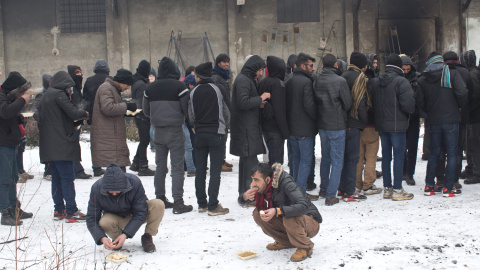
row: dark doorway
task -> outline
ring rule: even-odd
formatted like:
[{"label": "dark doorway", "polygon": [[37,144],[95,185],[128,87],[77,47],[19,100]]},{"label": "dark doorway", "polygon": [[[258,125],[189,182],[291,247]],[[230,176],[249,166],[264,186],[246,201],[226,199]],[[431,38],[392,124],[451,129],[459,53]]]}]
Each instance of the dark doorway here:
[{"label": "dark doorway", "polygon": [[[385,59],[390,53],[405,54],[411,57],[417,71],[422,72],[425,68],[425,64],[429,53],[435,50],[436,46],[435,18],[424,18],[422,19],[378,19],[379,39],[378,38],[379,53],[379,60],[381,63],[385,63]],[[392,30],[394,28],[396,28],[396,37]]]}]

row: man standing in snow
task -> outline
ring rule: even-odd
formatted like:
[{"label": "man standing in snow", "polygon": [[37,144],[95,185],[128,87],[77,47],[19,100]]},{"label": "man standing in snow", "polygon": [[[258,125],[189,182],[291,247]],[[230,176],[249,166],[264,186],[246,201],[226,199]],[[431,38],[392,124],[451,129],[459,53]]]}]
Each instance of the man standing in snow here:
[{"label": "man standing in snow", "polygon": [[[94,183],[91,189],[90,198],[88,205],[87,220],[87,226],[97,245],[103,244],[105,248],[109,250],[121,248],[127,238],[132,238],[143,223],[146,223],[145,232],[141,239],[142,246],[145,252],[151,253],[156,250],[152,237],[158,233],[158,228],[163,217],[165,208],[164,202],[159,199],[148,200],[141,182],[137,176],[123,172],[121,168],[116,164],[112,163],[107,168],[104,176]],[[113,242],[109,239],[112,238]]]},{"label": "man standing in snow", "polygon": [[311,256],[313,252],[314,243],[310,240],[318,234],[322,218],[317,208],[312,203],[303,190],[299,187],[288,173],[284,172],[281,164],[277,163],[272,166],[266,163],[262,163],[257,165],[253,168],[251,177],[252,181],[251,188],[239,196],[238,201],[241,204],[248,204],[255,200],[256,206],[253,212],[254,221],[261,227],[264,233],[274,238],[275,242],[267,245],[266,248],[270,250],[279,250],[291,248],[297,248],[296,252],[291,256],[290,260],[294,262],[302,261]]}]

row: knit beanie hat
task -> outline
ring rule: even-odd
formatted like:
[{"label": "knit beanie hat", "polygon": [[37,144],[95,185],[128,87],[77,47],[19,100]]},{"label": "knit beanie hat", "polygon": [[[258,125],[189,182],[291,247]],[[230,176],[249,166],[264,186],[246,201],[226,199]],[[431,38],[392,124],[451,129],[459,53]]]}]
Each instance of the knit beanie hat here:
[{"label": "knit beanie hat", "polygon": [[117,74],[114,76],[113,81],[114,81],[128,85],[132,85],[134,82],[133,76],[131,72],[132,71],[130,71],[126,69],[119,69],[118,71],[117,69]]},{"label": "knit beanie hat", "polygon": [[151,69],[151,66],[149,62],[145,60],[142,60],[139,64],[137,69],[136,70],[139,74],[145,77],[148,77],[149,74]]},{"label": "knit beanie hat", "polygon": [[366,56],[365,55],[365,54],[355,51],[351,53],[350,60],[350,64],[354,65],[359,68],[361,69],[365,67],[367,65],[368,61]]},{"label": "knit beanie hat", "polygon": [[195,75],[191,74],[189,75],[184,78],[184,82],[188,84],[190,84],[196,86],[197,84],[195,80]]},{"label": "knit beanie hat", "polygon": [[155,70],[155,69],[152,68],[150,71],[149,75],[153,75],[155,78],[156,79],[157,78],[157,74]]},{"label": "knit beanie hat", "polygon": [[126,176],[124,171],[120,168],[120,166],[115,163],[111,163],[106,169],[104,174],[101,189],[101,193],[105,193],[109,191],[116,191],[125,192],[129,189]]},{"label": "knit beanie hat", "polygon": [[15,99],[15,97],[19,95],[24,93],[31,88],[31,83],[24,79],[21,74],[15,71],[12,71],[7,78],[2,84],[1,87],[4,91],[7,96],[8,99]]},{"label": "knit beanie hat", "polygon": [[204,79],[211,79],[213,67],[212,62],[207,62],[201,64],[196,67],[195,68],[195,73],[199,78]]},{"label": "knit beanie hat", "polygon": [[387,59],[386,65],[392,65],[400,68],[401,70],[403,63],[402,65],[402,60],[399,55],[395,54],[390,54]]}]

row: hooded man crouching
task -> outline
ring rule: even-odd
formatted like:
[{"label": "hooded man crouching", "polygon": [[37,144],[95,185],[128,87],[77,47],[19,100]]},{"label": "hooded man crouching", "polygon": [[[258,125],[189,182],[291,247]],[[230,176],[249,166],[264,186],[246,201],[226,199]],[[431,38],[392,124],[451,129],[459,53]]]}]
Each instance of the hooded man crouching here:
[{"label": "hooded man crouching", "polygon": [[163,217],[165,208],[164,202],[158,199],[148,200],[141,182],[137,176],[128,173],[124,173],[120,167],[116,164],[112,162],[107,168],[103,177],[94,183],[91,190],[86,219],[87,219],[87,226],[97,245],[103,244],[106,249],[110,250],[114,249],[117,250],[121,248],[127,238],[133,238],[135,234],[143,223],[146,223],[145,233],[141,238],[142,246],[145,252],[151,253],[156,250],[152,237],[158,233],[158,228]]},{"label": "hooded man crouching", "polygon": [[272,167],[266,163],[260,163],[253,168],[251,189],[248,190],[237,199],[241,205],[255,201],[256,207],[253,212],[254,221],[261,227],[264,233],[274,238],[275,242],[267,245],[266,248],[270,250],[278,250],[292,248],[297,248],[296,252],[291,256],[290,260],[296,262],[302,261],[311,256],[313,252],[314,243],[310,240],[318,234],[322,218],[317,208],[311,202],[307,196],[288,173],[284,172],[282,167],[279,163],[275,163]]}]

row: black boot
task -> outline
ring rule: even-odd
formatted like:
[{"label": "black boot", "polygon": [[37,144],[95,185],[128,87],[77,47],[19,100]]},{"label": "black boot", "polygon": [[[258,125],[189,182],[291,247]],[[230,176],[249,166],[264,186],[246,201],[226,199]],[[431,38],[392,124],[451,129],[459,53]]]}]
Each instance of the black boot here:
[{"label": "black boot", "polygon": [[153,176],[155,175],[155,171],[149,169],[148,165],[148,161],[142,161],[138,163],[139,165],[138,176]]},{"label": "black boot", "polygon": [[413,175],[408,175],[407,173],[405,180],[407,184],[407,185],[414,186],[416,183],[413,177]]},{"label": "black boot", "polygon": [[14,217],[11,216],[10,211],[10,206],[9,208],[1,210],[2,217],[1,218],[1,225],[13,226],[22,225],[23,223],[23,221],[19,220],[16,221]]},{"label": "black boot", "polygon": [[173,213],[176,214],[180,214],[188,212],[191,212],[193,209],[194,208],[190,205],[185,205],[183,199],[179,199],[181,200],[175,200],[173,207]]},{"label": "black boot", "polygon": [[12,206],[13,207],[8,208],[11,216],[14,217],[16,217],[16,210],[19,210],[18,211],[18,215],[19,219],[24,219],[31,218],[33,217],[33,213],[23,211],[21,208],[21,204],[19,200],[17,199],[16,209]]},{"label": "black boot", "polygon": [[132,164],[129,169],[132,171],[138,171],[140,167],[139,165],[139,161],[134,158],[134,161],[133,159]]},{"label": "black boot", "polygon": [[157,197],[157,199],[159,199],[163,201],[166,209],[169,208],[173,208],[174,204],[175,203],[170,202],[165,196],[160,196],[162,197]]}]

